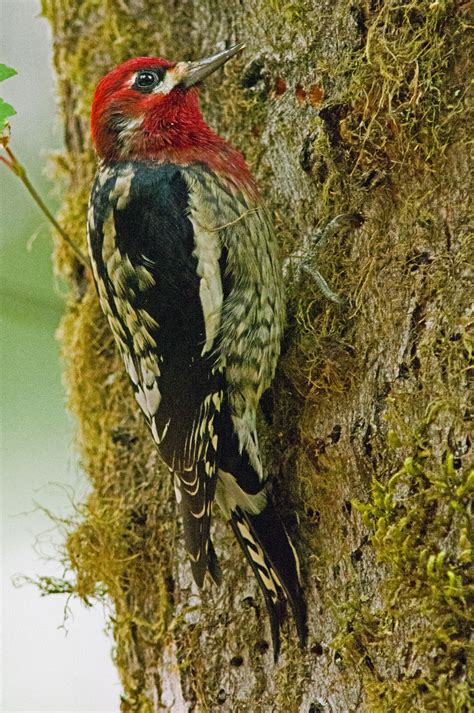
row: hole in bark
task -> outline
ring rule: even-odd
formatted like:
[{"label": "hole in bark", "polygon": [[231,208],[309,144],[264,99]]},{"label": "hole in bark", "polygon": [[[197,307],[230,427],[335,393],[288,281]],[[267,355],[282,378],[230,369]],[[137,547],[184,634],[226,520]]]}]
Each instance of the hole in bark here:
[{"label": "hole in bark", "polygon": [[320,656],[324,653],[322,645],[318,642],[312,646],[310,650],[311,652],[312,653],[317,656]]},{"label": "hole in bark", "polygon": [[121,444],[127,446],[131,445],[137,442],[138,438],[131,435],[129,431],[125,428],[120,426],[112,429],[111,434],[112,442],[116,444]]},{"label": "hole in bark", "polygon": [[309,707],[308,712],[309,713],[320,713],[324,711],[324,706],[318,702],[312,702]]},{"label": "hole in bark", "polygon": [[243,657],[241,656],[235,656],[230,659],[230,665],[234,667],[240,667],[243,663]]},{"label": "hole in bark", "polygon": [[366,421],[362,418],[357,418],[354,422],[351,429],[350,436],[350,440],[352,441],[356,438],[358,430],[364,427]]},{"label": "hole in bark", "polygon": [[468,453],[471,447],[471,440],[467,434],[462,440],[455,442],[453,449],[454,461],[453,465],[455,469],[459,469],[462,464],[462,457]]},{"label": "hole in bark", "polygon": [[344,104],[336,104],[332,106],[324,108],[319,111],[319,116],[324,122],[327,135],[332,146],[338,145],[341,141],[340,125],[341,120],[347,116],[349,109],[348,105]]},{"label": "hole in bark", "polygon": [[144,526],[147,521],[146,513],[138,509],[134,509],[130,514],[130,524],[137,526]]},{"label": "hole in bark", "polygon": [[374,664],[373,663],[371,659],[367,654],[364,658],[364,662],[371,672],[374,672],[375,670]]},{"label": "hole in bark", "polygon": [[402,362],[399,367],[397,378],[400,379],[404,380],[408,379],[410,375],[408,365],[404,362]]},{"label": "hole in bark", "polygon": [[363,555],[362,549],[360,547],[356,549],[350,555],[353,566],[362,559]]},{"label": "hole in bark", "polygon": [[243,598],[242,602],[245,607],[248,608],[256,608],[255,602],[253,597],[252,596],[248,596],[244,598]]},{"label": "hole in bark", "polygon": [[352,503],[349,501],[345,501],[342,507],[343,512],[350,516],[352,512]]},{"label": "hole in bark", "polygon": [[306,174],[311,172],[313,160],[312,159],[312,148],[313,136],[310,135],[305,138],[303,142],[303,146],[300,153],[299,162],[301,167]]},{"label": "hole in bark", "polygon": [[173,577],[171,576],[167,576],[165,580],[166,588],[167,592],[174,597],[175,587],[175,582]]},{"label": "hole in bark", "polygon": [[217,694],[217,702],[218,704],[222,704],[226,702],[227,696],[226,692],[224,689],[220,689],[218,693]]},{"label": "hole in bark", "polygon": [[384,184],[386,179],[386,175],[382,170],[373,169],[364,176],[360,182],[360,187],[364,190],[372,190]]},{"label": "hole in bark", "polygon": [[460,649],[460,650],[456,652],[455,657],[459,660],[454,669],[453,675],[455,678],[459,678],[464,674],[467,663],[467,658],[466,653],[464,649]]},{"label": "hole in bark", "polygon": [[263,73],[264,65],[260,60],[255,60],[248,65],[245,70],[243,75],[241,79],[241,85],[245,88],[251,88],[255,86],[263,77]]},{"label": "hole in bark", "polygon": [[423,251],[415,253],[408,258],[407,262],[410,272],[414,273],[423,266],[430,265],[432,261],[431,255],[426,251]]},{"label": "hole in bark", "polygon": [[88,281],[86,275],[85,267],[82,263],[76,262],[73,269],[73,282],[74,298],[76,302],[81,302],[86,293],[88,285]]},{"label": "hole in bark", "polygon": [[369,458],[370,458],[372,454],[373,450],[370,440],[372,433],[372,428],[370,424],[369,424],[366,430],[362,443],[364,451],[368,459]]},{"label": "hole in bark", "polygon": [[363,36],[365,36],[367,32],[365,18],[361,8],[354,5],[350,7],[350,15],[359,33]]},{"label": "hole in bark", "polygon": [[425,314],[424,307],[420,305],[417,305],[413,311],[411,319],[410,329],[412,340],[412,344],[410,352],[411,361],[410,364],[416,378],[419,375],[420,367],[421,366],[420,361],[417,355],[417,342],[425,326]]},{"label": "hole in bark", "polygon": [[320,513],[319,511],[314,509],[314,508],[310,506],[306,508],[305,507],[305,512],[308,518],[308,519],[312,520],[315,524],[319,524],[320,520]]},{"label": "hole in bark", "polygon": [[329,170],[326,162],[322,159],[320,159],[316,170],[315,171],[315,176],[318,182],[321,184],[325,183],[327,179],[329,174]]},{"label": "hole in bark", "polygon": [[259,653],[265,653],[269,648],[269,644],[268,642],[264,640],[259,640],[255,645],[255,650]]},{"label": "hole in bark", "polygon": [[[415,377],[418,377],[420,370],[421,365],[420,360],[416,354],[411,360],[411,364]],[[413,345],[413,346],[416,351],[416,345]]]},{"label": "hole in bark", "polygon": [[333,444],[337,444],[339,442],[342,430],[341,426],[337,423],[333,428],[330,435],[329,436],[330,439]]}]

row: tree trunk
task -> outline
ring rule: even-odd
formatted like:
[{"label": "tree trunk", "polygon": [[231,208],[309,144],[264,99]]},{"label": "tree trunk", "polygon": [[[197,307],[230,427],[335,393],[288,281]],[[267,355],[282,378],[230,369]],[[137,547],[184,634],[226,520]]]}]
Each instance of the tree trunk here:
[{"label": "tree trunk", "polygon": [[[43,10],[52,25],[59,96],[65,125],[66,151],[57,163],[68,183],[61,220],[71,237],[85,250],[85,214],[95,163],[87,126],[93,88],[104,72],[131,56],[159,55],[178,60],[203,57],[235,41],[246,41],[246,51],[208,81],[202,91],[203,111],[210,124],[244,152],[272,212],[286,267],[288,323],[282,358],[259,425],[267,467],[273,476],[275,498],[301,553],[309,612],[309,645],[300,651],[291,621],[284,627],[283,653],[275,666],[269,644],[269,628],[261,595],[228,527],[216,516],[212,525],[225,580],[199,594],[192,583],[168,472],[161,467],[126,380],[92,282],[64,243],[56,245],[56,266],[72,286],[61,331],[69,406],[78,423],[78,446],[93,488],[66,543],[79,597],[110,600],[116,662],[123,685],[122,711],[420,711],[469,711],[469,603],[472,599],[469,520],[469,457],[468,365],[472,350],[472,314],[469,310],[469,277],[467,124],[465,106],[468,81],[467,2],[388,1],[258,0],[251,2],[192,0],[43,0]],[[341,309],[326,300],[310,277],[294,267],[303,251],[346,303]],[[365,223],[315,245],[316,234],[333,216],[348,211],[362,214]]]}]

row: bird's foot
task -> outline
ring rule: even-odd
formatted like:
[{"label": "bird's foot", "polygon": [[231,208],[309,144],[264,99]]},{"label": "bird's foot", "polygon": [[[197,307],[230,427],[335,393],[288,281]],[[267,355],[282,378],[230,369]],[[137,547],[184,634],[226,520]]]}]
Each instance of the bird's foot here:
[{"label": "bird's foot", "polygon": [[321,249],[327,241],[336,235],[344,228],[358,228],[363,224],[364,220],[363,216],[359,213],[341,213],[327,223],[323,228],[318,230],[316,234],[314,243],[317,250]]},{"label": "bird's foot", "polygon": [[308,241],[303,251],[290,257],[287,263],[295,263],[297,274],[306,273],[313,279],[315,284],[323,296],[329,301],[340,306],[345,305],[345,300],[332,290],[325,279],[317,269],[311,264],[316,260],[317,255],[327,242],[335,236],[343,229],[360,227],[364,221],[363,215],[356,213],[342,213],[337,216],[328,222],[322,229],[318,230],[313,241]]}]

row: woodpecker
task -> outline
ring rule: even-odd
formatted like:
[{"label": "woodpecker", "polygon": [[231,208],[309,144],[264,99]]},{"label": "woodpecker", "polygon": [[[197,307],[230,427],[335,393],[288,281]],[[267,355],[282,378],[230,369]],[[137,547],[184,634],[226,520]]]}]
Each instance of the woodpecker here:
[{"label": "woodpecker", "polygon": [[258,445],[256,414],[260,398],[272,380],[280,350],[284,316],[283,282],[273,229],[254,180],[242,155],[207,126],[199,107],[199,83],[244,48],[239,44],[196,62],[174,62],[154,57],[133,58],[114,68],[98,83],[92,104],[91,133],[99,164],[88,209],[88,244],[97,292],[140,406],[160,455],[172,474],[178,506],[183,522],[185,544],[196,584],[201,588],[207,571],[218,584],[222,576],[210,535],[211,510],[214,499],[228,520],[261,588],[269,614],[275,661],[279,654],[281,621],[286,601],[290,606],[302,647],[306,639],[306,612],[297,553],[273,504]]}]

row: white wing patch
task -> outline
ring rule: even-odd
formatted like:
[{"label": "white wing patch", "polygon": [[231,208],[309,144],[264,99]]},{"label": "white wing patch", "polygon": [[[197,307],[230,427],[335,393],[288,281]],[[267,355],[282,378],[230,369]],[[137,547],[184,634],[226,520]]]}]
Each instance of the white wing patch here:
[{"label": "white wing patch", "polygon": [[[158,445],[166,434],[163,433],[160,437],[156,430],[156,424],[154,418],[158,411],[161,400],[161,394],[159,388],[159,382],[160,370],[157,357],[148,354],[138,360],[139,377],[133,362],[129,357],[124,356],[124,361],[129,375],[136,387],[135,397],[146,417],[151,420],[152,435]],[[137,381],[133,380],[136,375]]]},{"label": "white wing patch", "polygon": [[144,413],[149,419],[150,415],[147,404],[146,397],[144,392],[141,388],[137,388],[139,389],[135,392],[135,398],[140,407]]},{"label": "white wing patch", "polygon": [[200,278],[199,294],[205,323],[205,341],[202,351],[202,356],[211,351],[220,326],[223,300],[223,291],[219,261],[222,247],[219,235],[211,221],[205,195],[200,184],[188,174],[183,174],[188,186],[190,209],[190,219],[193,226],[195,246],[193,256],[198,260],[197,273]]},{"label": "white wing patch", "polygon": [[197,271],[200,278],[199,294],[205,323],[206,340],[201,354],[202,356],[212,349],[220,325],[223,294],[219,262],[221,247],[218,237],[203,229],[196,221],[192,219],[194,231],[195,247],[193,254],[198,260]]},{"label": "white wing patch", "polygon": [[160,445],[167,433],[170,423],[171,419],[168,420],[163,429],[161,435],[158,433],[156,419],[152,417],[151,422],[151,429],[152,435],[156,444]]},{"label": "white wing patch", "polygon": [[132,180],[134,178],[135,172],[132,165],[128,165],[125,169],[120,172],[110,193],[109,197],[112,202],[116,197],[117,199],[116,207],[120,210],[123,209],[127,206],[129,198]]},{"label": "white wing patch", "polygon": [[128,353],[124,352],[122,356],[126,370],[130,378],[134,385],[138,385],[139,381],[137,371],[134,364],[132,357]]},{"label": "white wing patch", "polygon": [[145,385],[145,395],[147,407],[151,417],[157,413],[160,403],[161,399],[161,395],[156,381],[150,386]]}]

